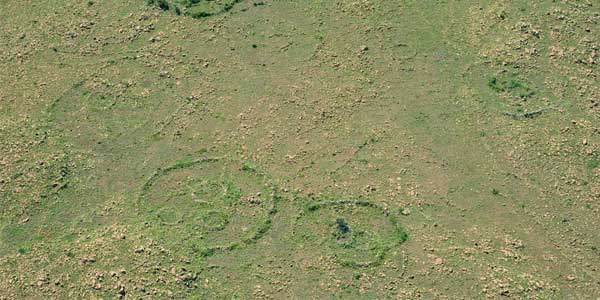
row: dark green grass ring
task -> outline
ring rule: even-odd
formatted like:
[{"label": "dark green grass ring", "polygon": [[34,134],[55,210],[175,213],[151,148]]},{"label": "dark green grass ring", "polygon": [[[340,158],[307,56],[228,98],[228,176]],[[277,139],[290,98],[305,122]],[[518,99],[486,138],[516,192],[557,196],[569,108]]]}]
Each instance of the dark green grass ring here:
[{"label": "dark green grass ring", "polygon": [[326,254],[343,266],[356,268],[379,266],[385,259],[389,251],[397,247],[407,240],[407,235],[400,225],[396,216],[389,213],[376,204],[362,200],[322,200],[308,204],[298,219],[299,230],[307,240],[320,249],[325,249]]},{"label": "dark green grass ring", "polygon": [[201,257],[209,256],[221,251],[227,251],[239,248],[246,244],[254,243],[266,234],[271,227],[272,218],[279,198],[276,194],[276,189],[267,176],[248,164],[216,158],[191,159],[187,158],[165,168],[157,170],[143,185],[137,203],[137,211],[147,226],[144,230],[147,235],[175,249],[195,253]]}]

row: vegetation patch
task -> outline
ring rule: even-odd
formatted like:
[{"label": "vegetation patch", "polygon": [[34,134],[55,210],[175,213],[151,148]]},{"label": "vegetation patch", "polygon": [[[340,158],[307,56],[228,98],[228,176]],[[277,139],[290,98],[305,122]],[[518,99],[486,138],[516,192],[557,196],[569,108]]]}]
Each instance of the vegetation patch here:
[{"label": "vegetation patch", "polygon": [[[71,152],[65,151],[46,155],[38,158],[36,162],[23,163],[22,171],[13,174],[9,179],[18,185],[11,191],[2,193],[2,208],[7,216],[0,219],[0,254],[8,251],[13,252],[19,247],[28,247],[37,242],[42,241],[49,236],[64,236],[69,221],[62,216],[74,213],[75,209],[64,203],[71,200],[74,192],[72,188],[74,179],[78,172],[78,161]],[[25,192],[26,192],[30,201],[17,204],[11,203],[15,197]]]},{"label": "vegetation patch", "polygon": [[599,167],[600,165],[600,160],[596,158],[593,158],[587,162],[586,166],[589,170],[593,170]]},{"label": "vegetation patch", "polygon": [[493,90],[500,93],[509,93],[520,98],[525,99],[532,97],[535,93],[524,80],[519,77],[516,73],[505,73],[489,77],[488,82],[488,86]]}]

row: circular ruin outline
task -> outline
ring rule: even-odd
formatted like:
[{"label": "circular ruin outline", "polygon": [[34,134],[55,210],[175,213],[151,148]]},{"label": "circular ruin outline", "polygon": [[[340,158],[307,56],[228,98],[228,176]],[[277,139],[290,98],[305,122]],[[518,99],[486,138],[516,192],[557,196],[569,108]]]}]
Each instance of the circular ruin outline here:
[{"label": "circular ruin outline", "polygon": [[305,206],[305,210],[301,214],[298,219],[304,218],[306,215],[314,213],[322,209],[329,209],[337,207],[345,208],[350,207],[363,207],[377,209],[382,215],[382,216],[392,224],[394,232],[392,234],[396,239],[387,242],[381,242],[381,246],[376,253],[368,253],[374,258],[366,261],[358,261],[351,259],[340,257],[339,253],[332,249],[331,240],[327,240],[329,251],[327,254],[332,256],[339,264],[346,267],[357,268],[375,267],[381,264],[387,256],[389,251],[394,247],[402,244],[408,239],[408,235],[400,224],[397,216],[390,213],[382,207],[369,201],[363,200],[331,200],[331,197],[326,199],[314,200]]},{"label": "circular ruin outline", "polygon": [[[243,245],[251,244],[256,242],[266,234],[271,228],[273,217],[277,212],[277,205],[280,200],[276,185],[272,181],[266,174],[254,168],[247,168],[242,165],[239,169],[240,172],[251,172],[260,178],[260,180],[264,185],[260,188],[265,192],[269,192],[268,197],[270,204],[266,211],[264,219],[256,223],[256,229],[248,237],[241,237],[237,240],[225,244],[217,245],[208,245],[200,249],[203,256],[211,256],[218,252],[223,252],[238,249]],[[163,209],[169,208],[170,206],[144,208],[144,204],[148,204],[148,195],[151,189],[162,176],[166,176],[170,173],[177,170],[189,168],[205,163],[222,163],[223,165],[236,163],[235,161],[227,160],[223,158],[207,157],[193,159],[185,159],[178,161],[174,164],[165,168],[160,168],[150,176],[150,177],[143,185],[136,202],[138,214],[155,214]],[[229,219],[216,226],[204,226],[207,232],[211,232],[223,230],[229,223]],[[195,216],[196,221],[197,220],[207,216],[211,213],[220,212],[216,209],[212,208],[207,210],[205,214]],[[175,222],[170,224],[164,223],[166,225],[173,225],[180,222]]]}]

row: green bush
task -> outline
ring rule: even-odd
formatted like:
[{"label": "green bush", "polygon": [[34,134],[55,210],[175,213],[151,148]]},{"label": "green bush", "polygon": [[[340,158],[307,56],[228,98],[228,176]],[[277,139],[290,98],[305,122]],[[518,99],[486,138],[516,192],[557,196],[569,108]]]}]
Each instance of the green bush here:
[{"label": "green bush", "polygon": [[154,6],[166,11],[170,9],[170,5],[168,1],[166,0],[147,0],[147,4],[150,6]]}]

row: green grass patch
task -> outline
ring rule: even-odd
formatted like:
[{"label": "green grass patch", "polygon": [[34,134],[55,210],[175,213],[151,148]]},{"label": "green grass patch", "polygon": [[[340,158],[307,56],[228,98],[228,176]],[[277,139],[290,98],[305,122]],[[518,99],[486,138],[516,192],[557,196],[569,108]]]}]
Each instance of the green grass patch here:
[{"label": "green grass patch", "polygon": [[501,93],[509,93],[524,99],[532,97],[535,93],[529,86],[525,81],[520,78],[514,73],[506,75],[506,74],[492,76],[488,78],[488,82],[487,84],[493,91]]},{"label": "green grass patch", "polygon": [[594,159],[589,160],[586,164],[587,169],[589,170],[593,170],[599,167],[600,165],[600,160],[596,158],[592,158]]}]

